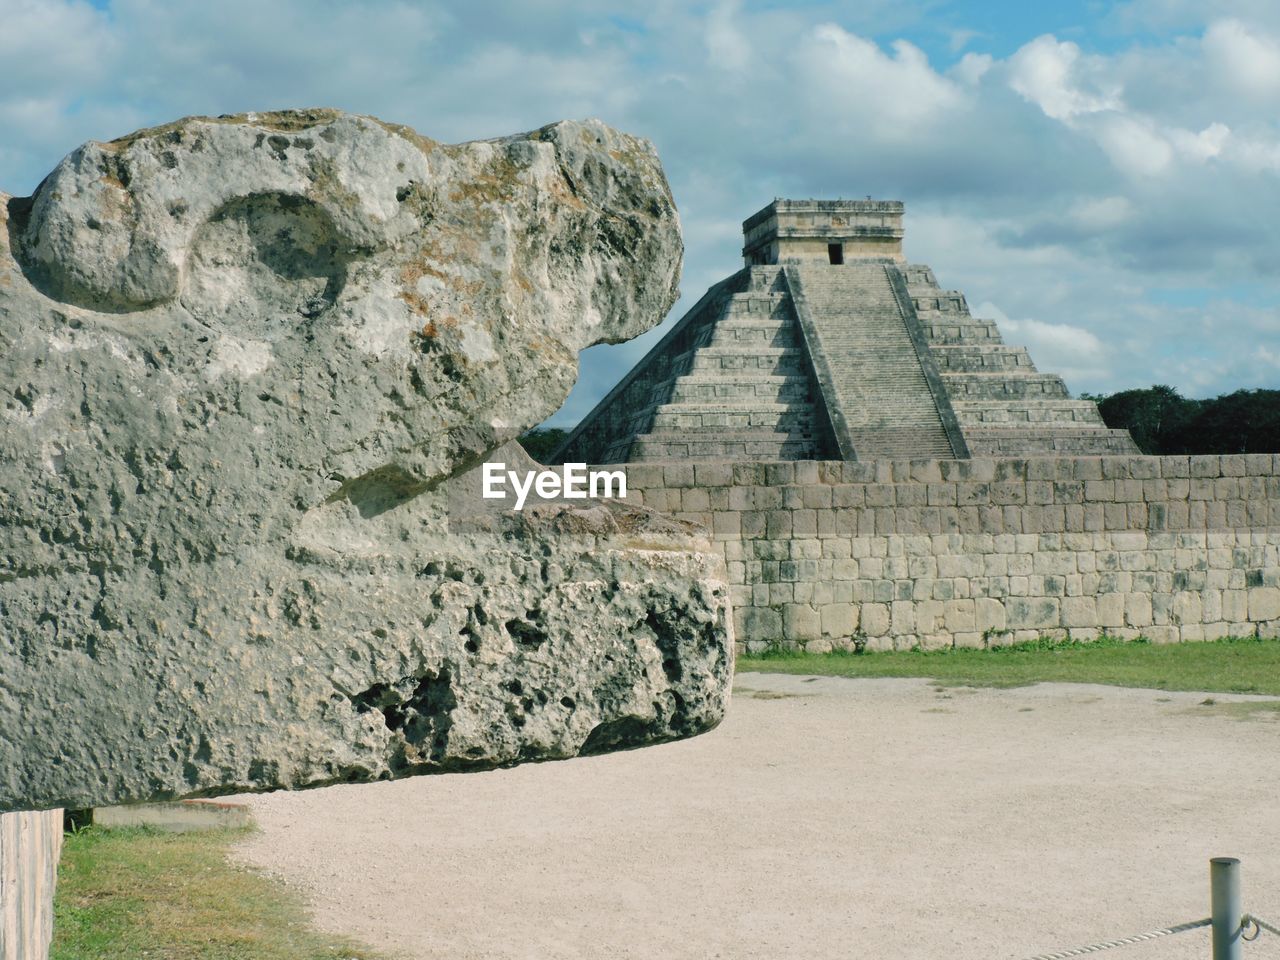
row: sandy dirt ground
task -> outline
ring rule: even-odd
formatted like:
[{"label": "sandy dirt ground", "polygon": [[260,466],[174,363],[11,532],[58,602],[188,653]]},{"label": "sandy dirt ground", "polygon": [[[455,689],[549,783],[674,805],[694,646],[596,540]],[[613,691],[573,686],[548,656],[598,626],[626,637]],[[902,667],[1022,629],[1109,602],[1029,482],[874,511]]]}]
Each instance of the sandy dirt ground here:
[{"label": "sandy dirt ground", "polygon": [[[1280,703],[1253,698],[1180,693],[1050,684],[1010,690],[939,689],[924,680],[857,680],[740,674],[729,719],[716,731],[695,740],[621,754],[499,771],[249,798],[261,830],[237,855],[305,890],[320,925],[407,958],[645,958],[798,958],[1021,958],[1208,916],[1208,858],[1226,854],[1242,858],[1246,909],[1280,922]],[[1208,958],[1209,932],[1200,930],[1107,954],[1129,960]],[[1280,939],[1264,934],[1244,955],[1280,958]]]}]

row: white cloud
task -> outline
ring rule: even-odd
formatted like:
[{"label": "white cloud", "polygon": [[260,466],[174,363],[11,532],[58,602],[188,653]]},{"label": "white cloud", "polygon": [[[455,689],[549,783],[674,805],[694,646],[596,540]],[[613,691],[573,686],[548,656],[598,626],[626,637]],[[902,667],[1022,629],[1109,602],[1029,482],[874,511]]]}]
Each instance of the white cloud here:
[{"label": "white cloud", "polygon": [[974,40],[982,36],[981,32],[977,30],[964,28],[950,30],[948,33],[948,48],[953,52],[958,52],[966,47]]},{"label": "white cloud", "polygon": [[1165,172],[1174,158],[1174,151],[1168,140],[1145,118],[1113,113],[1099,119],[1094,128],[1097,141],[1115,166],[1120,170],[1132,176],[1156,176]]},{"label": "white cloud", "polygon": [[1280,173],[1280,141],[1248,138],[1236,138],[1232,158],[1241,169],[1255,173]]},{"label": "white cloud", "polygon": [[985,301],[970,308],[972,316],[995,321],[1002,333],[1010,327],[1010,319],[1007,314],[991,301]]},{"label": "white cloud", "polygon": [[1194,161],[1205,162],[1222,154],[1231,136],[1231,129],[1223,123],[1214,122],[1198,133],[1176,128],[1169,130],[1169,139],[1180,155]]},{"label": "white cloud", "polygon": [[1010,86],[1025,99],[1037,105],[1048,117],[1068,122],[1079,115],[1120,108],[1119,90],[1087,90],[1080,49],[1075,43],[1059,41],[1051,35],[1042,35],[1019,49],[1009,61]]},{"label": "white cloud", "polygon": [[970,52],[965,54],[957,64],[952,68],[951,73],[956,79],[968,86],[973,86],[979,83],[991,68],[994,62],[993,57],[988,54]]},{"label": "white cloud", "polygon": [[1050,323],[1031,318],[1013,319],[992,302],[984,301],[973,311],[975,315],[995,320],[1006,342],[1014,346],[1025,346],[1038,369],[1063,376],[1069,383],[1089,383],[1103,379],[1107,375],[1109,350],[1098,336],[1085,328],[1065,323]]},{"label": "white cloud", "polygon": [[924,53],[912,44],[901,39],[891,44],[892,56],[885,53],[874,42],[849,32],[830,22],[816,27],[798,53],[798,76],[806,86],[807,101],[816,114],[833,116],[844,123],[860,123],[876,136],[889,139],[913,135],[962,103],[962,95],[954,83],[932,69]]},{"label": "white cloud", "polygon": [[1209,64],[1235,91],[1251,97],[1269,98],[1280,95],[1280,44],[1272,37],[1238,20],[1227,19],[1214,22],[1205,33],[1203,40],[1204,51]]},{"label": "white cloud", "polygon": [[1083,230],[1096,231],[1112,229],[1130,220],[1134,215],[1134,205],[1127,197],[1116,195],[1098,198],[1082,198],[1073,204],[1067,215],[1070,220]]},{"label": "white cloud", "polygon": [[724,0],[713,9],[708,18],[706,32],[706,39],[708,54],[713,65],[731,72],[739,72],[747,67],[751,58],[751,45],[736,25],[736,20],[740,12],[739,3],[734,0]]},{"label": "white cloud", "polygon": [[1122,95],[1125,77],[1140,79],[1149,86],[1159,81],[1148,74],[1168,75],[1173,69],[1194,70],[1199,64],[1170,64],[1168,50],[1151,57],[1140,51],[1113,58],[1083,56],[1078,46],[1045,34],[1020,48],[1008,61],[1008,81],[1011,89],[1077,134],[1096,143],[1119,173],[1138,180],[1171,174],[1179,163],[1203,164],[1224,155],[1232,141],[1232,127],[1216,118],[1198,130],[1174,123],[1155,112],[1131,108]]},{"label": "white cloud", "polygon": [[1063,323],[1056,324],[1030,319],[1011,322],[1011,332],[1020,335],[1026,339],[1028,346],[1035,346],[1051,357],[1055,357],[1063,361],[1091,361],[1101,356],[1105,350],[1101,341],[1094,333],[1083,328]]},{"label": "white cloud", "polygon": [[3,0],[0,4],[0,19],[5,25],[0,34],[0,61],[6,64],[6,88],[11,91],[16,88],[31,89],[67,89],[99,75],[103,62],[111,57],[118,47],[117,37],[110,31],[107,16],[85,3],[48,2],[44,0]]}]

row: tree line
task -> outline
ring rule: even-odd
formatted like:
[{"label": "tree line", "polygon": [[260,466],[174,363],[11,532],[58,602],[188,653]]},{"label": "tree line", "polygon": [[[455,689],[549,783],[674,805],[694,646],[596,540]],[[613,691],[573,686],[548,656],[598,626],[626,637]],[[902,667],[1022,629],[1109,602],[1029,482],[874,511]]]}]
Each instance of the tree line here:
[{"label": "tree line", "polygon": [[544,464],[548,463],[550,457],[568,435],[568,431],[560,428],[551,428],[535,427],[519,437],[519,441],[529,455],[535,460]]},{"label": "tree line", "polygon": [[1081,394],[1083,398],[1096,401],[1107,427],[1127,429],[1143,453],[1150,455],[1205,454],[1280,453],[1280,390],[1264,389],[1239,390],[1210,399],[1199,400],[1182,397],[1172,386],[1156,385],[1149,388],[1131,389],[1108,395]]}]

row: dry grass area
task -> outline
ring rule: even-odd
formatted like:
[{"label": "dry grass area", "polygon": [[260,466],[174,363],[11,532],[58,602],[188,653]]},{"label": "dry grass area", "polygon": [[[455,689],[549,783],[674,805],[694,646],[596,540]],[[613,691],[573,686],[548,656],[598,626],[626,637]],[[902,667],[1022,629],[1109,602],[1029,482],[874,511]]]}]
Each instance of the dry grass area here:
[{"label": "dry grass area", "polygon": [[100,829],[91,827],[66,838],[58,879],[54,943],[50,960],[285,960],[377,960],[381,955],[357,946],[347,938],[319,933],[312,927],[301,898],[285,886],[228,861],[227,849],[251,831],[237,830],[171,834],[141,829]]}]

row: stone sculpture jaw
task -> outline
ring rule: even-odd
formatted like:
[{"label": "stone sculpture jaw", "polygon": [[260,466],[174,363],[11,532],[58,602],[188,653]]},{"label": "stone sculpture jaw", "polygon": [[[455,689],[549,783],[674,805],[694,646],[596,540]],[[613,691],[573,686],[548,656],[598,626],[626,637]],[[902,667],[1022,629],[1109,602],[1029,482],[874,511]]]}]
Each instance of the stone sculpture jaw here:
[{"label": "stone sculpture jaw", "polygon": [[183,121],[73,152],[28,200],[10,200],[0,242],[0,381],[5,387],[0,450],[15,468],[0,490],[0,678],[0,810],[98,804],[478,768],[613,749],[697,733],[718,723],[727,693],[732,647],[723,574],[697,540],[666,527],[657,538],[616,534],[658,523],[652,518],[567,536],[527,522],[494,535],[448,529],[443,483],[558,407],[576,376],[576,352],[590,343],[626,339],[657,323],[675,298],[681,246],[675,209],[652,147],[595,121],[557,124],[517,137],[448,147],[381,121],[326,110]]}]

